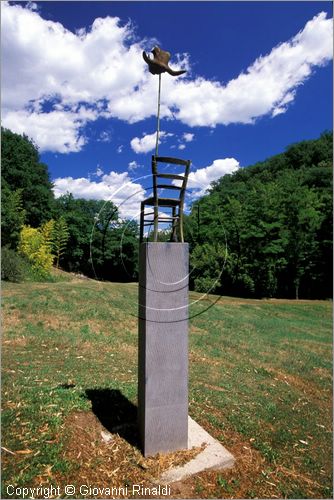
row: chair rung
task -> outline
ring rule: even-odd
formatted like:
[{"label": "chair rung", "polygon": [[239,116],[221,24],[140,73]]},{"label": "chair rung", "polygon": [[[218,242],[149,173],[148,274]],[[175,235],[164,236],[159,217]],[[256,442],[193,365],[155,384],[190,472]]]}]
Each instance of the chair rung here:
[{"label": "chair rung", "polygon": [[173,218],[160,218],[159,217],[158,222],[172,222],[177,219],[179,218],[177,217]]},{"label": "chair rung", "polygon": [[[169,207],[178,206],[180,205],[180,201],[179,199],[167,198],[160,198],[159,197],[157,206],[162,206]],[[155,206],[155,201],[152,197],[152,199],[148,198],[149,199],[144,200],[146,205],[153,206]]]},{"label": "chair rung", "polygon": [[169,157],[158,157],[152,156],[152,160],[158,162],[175,164],[188,166],[187,165],[191,162],[188,160],[186,160]]},{"label": "chair rung", "polygon": [[[160,221],[164,220],[165,221],[170,220],[168,221],[177,220],[179,219],[179,216],[167,216],[165,217],[157,217],[157,220]],[[150,222],[151,220],[144,219],[144,222]],[[154,220],[155,219],[152,219],[152,223]]]},{"label": "chair rung", "polygon": [[180,186],[168,185],[162,184],[158,184],[157,187],[158,188],[171,189],[176,190],[180,190],[183,188]]},{"label": "chair rung", "polygon": [[158,173],[157,176],[158,177],[169,179],[182,180],[182,181],[184,180],[184,176],[175,174],[172,174]]}]

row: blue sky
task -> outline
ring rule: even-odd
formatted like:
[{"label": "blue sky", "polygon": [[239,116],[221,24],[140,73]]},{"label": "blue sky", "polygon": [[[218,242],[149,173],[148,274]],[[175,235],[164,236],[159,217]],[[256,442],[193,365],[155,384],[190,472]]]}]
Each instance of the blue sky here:
[{"label": "blue sky", "polygon": [[156,45],[172,53],[171,67],[188,69],[184,76],[174,78],[166,73],[162,75],[160,154],[193,160],[189,184],[193,197],[203,194],[212,180],[281,152],[290,144],[301,140],[316,138],[325,130],[332,129],[332,3],[315,1],[283,2],[80,2],[2,2],[2,124],[15,132],[26,133],[39,146],[42,160],[48,165],[57,196],[70,191],[77,197],[111,199],[118,204],[130,196],[121,208],[122,216],[135,218],[149,182],[150,160],[155,141],[158,77],[150,74],[141,54],[144,49],[147,53]]}]

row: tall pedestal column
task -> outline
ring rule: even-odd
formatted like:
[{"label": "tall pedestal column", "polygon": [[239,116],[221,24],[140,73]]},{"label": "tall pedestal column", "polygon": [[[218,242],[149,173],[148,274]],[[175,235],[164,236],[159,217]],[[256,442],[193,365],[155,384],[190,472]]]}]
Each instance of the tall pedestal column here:
[{"label": "tall pedestal column", "polygon": [[140,244],[139,273],[139,360],[138,383],[138,406],[139,426],[144,456],[187,448],[188,440],[188,275],[189,263],[187,243],[154,243]]}]

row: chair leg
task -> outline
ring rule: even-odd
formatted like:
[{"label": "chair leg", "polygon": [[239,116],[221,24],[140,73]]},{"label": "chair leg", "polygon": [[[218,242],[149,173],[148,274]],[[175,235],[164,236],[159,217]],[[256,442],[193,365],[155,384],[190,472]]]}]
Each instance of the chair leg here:
[{"label": "chair leg", "polygon": [[154,242],[157,242],[158,240],[158,215],[159,215],[158,211],[159,209],[158,205],[154,205]]},{"label": "chair leg", "polygon": [[171,237],[170,241],[173,242],[177,242],[177,235],[176,228],[177,230],[176,212],[176,207],[173,207],[172,210],[172,218],[173,216],[172,225],[172,230]]},{"label": "chair leg", "polygon": [[184,243],[183,223],[183,207],[180,207],[179,210],[179,223],[180,241],[182,243]]},{"label": "chair leg", "polygon": [[140,243],[144,242],[143,241],[144,233],[144,213],[145,207],[144,202],[141,202],[140,220]]}]

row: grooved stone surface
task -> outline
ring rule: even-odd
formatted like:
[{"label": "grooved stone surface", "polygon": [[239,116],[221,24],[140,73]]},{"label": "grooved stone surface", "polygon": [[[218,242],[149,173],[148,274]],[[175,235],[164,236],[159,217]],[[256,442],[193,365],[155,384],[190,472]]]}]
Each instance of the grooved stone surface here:
[{"label": "grooved stone surface", "polygon": [[210,435],[189,416],[188,424],[189,426],[188,445],[188,449],[195,447],[199,447],[204,444],[206,445],[205,449],[194,458],[187,463],[185,465],[173,468],[163,473],[158,482],[165,484],[171,483],[185,479],[190,476],[206,470],[220,470],[234,466],[235,459],[233,455],[215,439]]},{"label": "grooved stone surface", "polygon": [[139,425],[144,456],[153,455],[159,452],[173,451],[187,448],[188,436],[188,243],[142,243],[140,247],[139,288],[139,354],[138,389],[138,407]]}]

